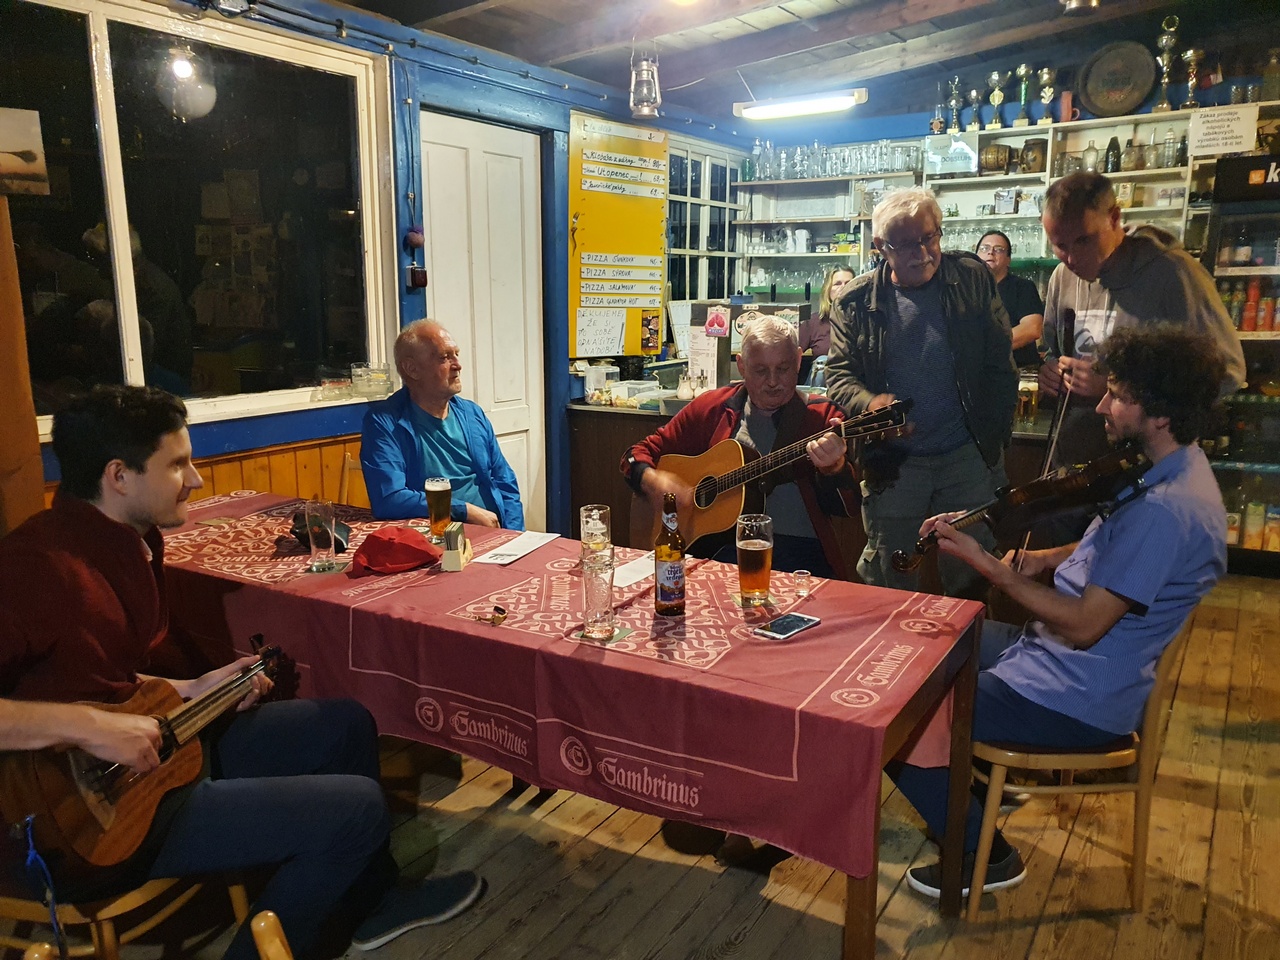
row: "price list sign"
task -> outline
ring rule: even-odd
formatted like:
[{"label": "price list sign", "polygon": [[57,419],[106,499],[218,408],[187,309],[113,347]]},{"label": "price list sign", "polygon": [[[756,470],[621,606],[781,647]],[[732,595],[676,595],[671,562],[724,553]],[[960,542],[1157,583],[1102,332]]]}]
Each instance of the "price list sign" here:
[{"label": "price list sign", "polygon": [[661,319],[665,285],[666,202],[668,167],[666,133],[574,112],[571,118],[570,142],[569,271],[571,356],[577,358],[655,353],[661,349]]}]

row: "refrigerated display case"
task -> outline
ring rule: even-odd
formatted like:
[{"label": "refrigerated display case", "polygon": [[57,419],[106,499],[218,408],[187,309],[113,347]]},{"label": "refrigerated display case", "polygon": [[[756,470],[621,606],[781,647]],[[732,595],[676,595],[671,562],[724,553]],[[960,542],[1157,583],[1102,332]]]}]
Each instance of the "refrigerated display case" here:
[{"label": "refrigerated display case", "polygon": [[1201,260],[1214,277],[1241,340],[1247,366],[1247,388],[1227,399],[1227,425],[1217,438],[1205,439],[1229,514],[1229,561],[1232,571],[1280,576],[1280,323],[1275,314],[1280,291],[1280,154],[1222,158],[1216,164],[1213,204],[1210,210]]}]

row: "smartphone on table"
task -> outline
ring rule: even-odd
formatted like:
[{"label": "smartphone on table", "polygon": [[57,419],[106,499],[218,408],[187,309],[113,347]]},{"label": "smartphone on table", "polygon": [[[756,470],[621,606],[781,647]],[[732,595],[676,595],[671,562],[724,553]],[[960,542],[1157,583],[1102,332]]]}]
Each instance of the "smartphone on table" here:
[{"label": "smartphone on table", "polygon": [[798,633],[821,622],[820,618],[800,613],[789,613],[776,618],[768,623],[755,629],[753,633],[758,636],[771,640],[787,640],[794,636]]}]

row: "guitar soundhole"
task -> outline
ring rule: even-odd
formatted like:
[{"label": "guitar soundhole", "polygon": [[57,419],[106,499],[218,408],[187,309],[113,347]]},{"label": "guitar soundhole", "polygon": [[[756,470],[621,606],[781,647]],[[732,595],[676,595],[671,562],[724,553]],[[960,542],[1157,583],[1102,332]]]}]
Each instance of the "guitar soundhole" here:
[{"label": "guitar soundhole", "polygon": [[699,508],[704,509],[710,506],[714,501],[716,497],[715,483],[713,478],[705,478],[695,487],[694,498],[695,505]]}]

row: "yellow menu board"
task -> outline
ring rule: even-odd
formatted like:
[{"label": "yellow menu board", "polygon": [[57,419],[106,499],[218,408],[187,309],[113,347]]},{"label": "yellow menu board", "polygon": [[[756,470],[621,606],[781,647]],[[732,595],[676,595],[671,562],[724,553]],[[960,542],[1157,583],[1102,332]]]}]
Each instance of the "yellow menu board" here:
[{"label": "yellow menu board", "polygon": [[662,345],[662,308],[666,277],[665,255],[668,163],[666,133],[575,112],[571,115],[569,187],[569,322],[571,358],[659,353]]}]

